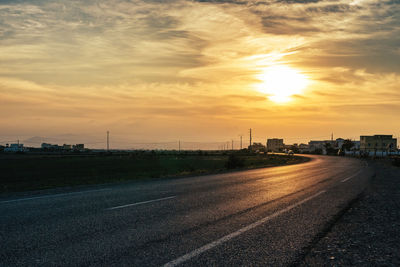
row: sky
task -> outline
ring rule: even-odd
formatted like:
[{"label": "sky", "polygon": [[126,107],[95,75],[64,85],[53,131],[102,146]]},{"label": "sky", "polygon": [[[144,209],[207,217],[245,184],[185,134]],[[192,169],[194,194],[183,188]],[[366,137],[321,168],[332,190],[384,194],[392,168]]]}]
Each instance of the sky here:
[{"label": "sky", "polygon": [[[358,139],[360,135],[379,134],[400,134],[400,0],[373,1],[369,0],[196,0],[148,0],[144,1],[104,0],[0,1],[0,143],[18,139],[39,144],[43,141],[64,142],[84,142],[90,147],[105,148],[106,130],[110,131],[111,146],[117,148],[133,148],[142,143],[157,143],[166,148],[175,148],[178,140],[210,148],[234,140],[236,147],[241,134],[246,145],[249,137],[249,128],[253,129],[253,141],[265,143],[267,138],[284,138],[286,144],[329,139],[333,132],[335,137]],[[291,90],[280,102],[273,96],[287,87]]]}]

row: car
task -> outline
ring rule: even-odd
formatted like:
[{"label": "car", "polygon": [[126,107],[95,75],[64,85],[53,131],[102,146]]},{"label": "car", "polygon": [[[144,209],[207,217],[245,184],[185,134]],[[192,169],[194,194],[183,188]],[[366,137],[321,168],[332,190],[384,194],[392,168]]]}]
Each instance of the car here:
[{"label": "car", "polygon": [[294,155],[294,152],[291,150],[290,150],[286,153],[289,155]]}]

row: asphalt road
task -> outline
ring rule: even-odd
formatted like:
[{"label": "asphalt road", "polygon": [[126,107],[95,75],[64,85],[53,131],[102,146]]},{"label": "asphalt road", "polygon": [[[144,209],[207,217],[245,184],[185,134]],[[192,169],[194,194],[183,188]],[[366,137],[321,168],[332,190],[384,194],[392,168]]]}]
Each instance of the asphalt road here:
[{"label": "asphalt road", "polygon": [[0,198],[0,266],[169,266],[286,266],[296,263],[341,210],[364,189],[374,171],[364,162],[353,158],[312,156],[312,161],[302,164],[188,178],[158,180],[92,187],[79,191],[71,191]]}]

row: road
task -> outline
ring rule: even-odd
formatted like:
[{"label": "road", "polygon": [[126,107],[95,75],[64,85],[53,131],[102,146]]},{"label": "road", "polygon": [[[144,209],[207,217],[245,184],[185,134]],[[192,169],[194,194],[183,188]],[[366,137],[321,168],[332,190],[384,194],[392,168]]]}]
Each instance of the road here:
[{"label": "road", "polygon": [[339,157],[313,156],[310,162],[302,164],[187,178],[156,180],[90,187],[83,190],[0,199],[0,266],[183,266],[286,266],[295,263],[332,222],[337,214],[366,187],[374,171],[364,162],[356,159]]}]

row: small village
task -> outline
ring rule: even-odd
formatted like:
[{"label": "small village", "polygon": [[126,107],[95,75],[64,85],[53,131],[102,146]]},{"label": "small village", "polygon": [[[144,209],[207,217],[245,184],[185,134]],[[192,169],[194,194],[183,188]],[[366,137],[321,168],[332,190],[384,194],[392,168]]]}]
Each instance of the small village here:
[{"label": "small village", "polygon": [[[333,134],[331,140],[310,140],[307,144],[303,143],[286,144],[282,138],[273,138],[267,139],[265,145],[261,143],[253,142],[246,148],[240,150],[244,151],[262,153],[269,153],[304,154],[330,155],[364,157],[383,157],[395,155],[400,155],[400,150],[398,149],[397,140],[393,135],[382,135],[360,136],[360,140],[355,140],[340,138],[333,139]],[[135,151],[135,149],[93,149],[85,148],[85,144],[65,144],[61,145],[46,143],[42,143],[40,147],[30,147],[18,142],[4,145],[0,145],[0,153],[48,153],[52,154],[67,153],[82,153],[129,152]],[[224,148],[219,150],[204,150],[209,152],[230,151],[237,151],[233,148],[228,150],[228,146],[224,146]],[[181,150],[150,149],[146,150],[164,152],[168,151],[173,152],[181,152]],[[197,152],[202,150],[196,149],[187,149],[182,151],[188,152],[193,151]],[[145,150],[147,149],[136,149],[139,150]]]},{"label": "small village", "polygon": [[397,139],[392,137],[394,135],[374,135],[372,136],[360,136],[360,140],[353,140],[340,138],[328,140],[312,140],[307,143],[309,144],[302,144],[285,145],[283,139],[275,138],[267,140],[267,151],[272,152],[287,152],[292,151],[293,153],[308,154],[337,155],[366,156],[371,156],[380,157],[392,155],[399,155],[399,150],[397,146]]}]

